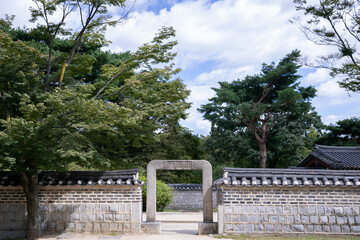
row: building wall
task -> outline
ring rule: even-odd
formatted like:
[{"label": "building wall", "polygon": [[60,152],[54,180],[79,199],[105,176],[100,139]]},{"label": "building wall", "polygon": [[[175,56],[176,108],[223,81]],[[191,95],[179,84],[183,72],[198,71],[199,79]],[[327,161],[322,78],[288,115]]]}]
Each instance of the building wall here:
[{"label": "building wall", "polygon": [[318,234],[360,234],[360,189],[351,187],[246,187],[228,187],[224,186],[218,186],[219,233],[229,233],[233,234],[250,233],[273,233]]},{"label": "building wall", "polygon": [[[48,186],[40,187],[39,199],[42,222],[42,228],[43,232],[50,231],[97,232],[140,232],[142,204],[141,191],[141,186],[113,185],[97,186],[85,186],[75,185],[73,186]],[[6,187],[0,186],[0,236],[5,237],[18,237],[26,235],[26,224],[27,218],[25,197],[21,187]]]},{"label": "building wall", "polygon": [[[191,190],[185,191],[173,190],[172,195],[173,193],[173,198],[171,202],[166,208],[166,209],[179,210],[199,210],[203,209],[203,194],[201,190]],[[213,207],[216,208],[216,191],[213,191]]]}]

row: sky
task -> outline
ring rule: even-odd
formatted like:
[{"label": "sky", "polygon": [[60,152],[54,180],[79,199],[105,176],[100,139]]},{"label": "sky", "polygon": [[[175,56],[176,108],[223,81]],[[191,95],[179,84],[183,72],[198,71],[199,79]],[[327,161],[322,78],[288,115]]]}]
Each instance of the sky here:
[{"label": "sky", "polygon": [[[107,29],[106,37],[113,42],[107,49],[115,52],[134,51],[145,42],[150,42],[158,30],[163,26],[173,26],[176,31],[176,38],[178,45],[174,48],[177,53],[175,65],[183,70],[177,76],[182,79],[191,93],[188,99],[192,106],[188,113],[188,118],[180,123],[197,134],[208,135],[211,125],[197,110],[202,104],[208,103],[208,99],[214,96],[214,92],[211,88],[219,87],[218,82],[231,81],[259,73],[262,63],[276,62],[296,48],[300,50],[303,57],[310,59],[328,53],[334,49],[324,46],[319,46],[306,39],[298,26],[289,21],[302,14],[296,11],[292,0],[223,0],[219,1],[199,0],[187,0],[183,1],[171,0],[137,0],[130,18],[116,27]],[[347,92],[338,85],[339,78],[331,78],[327,69],[302,67],[298,73],[303,76],[300,80],[300,86],[314,86],[317,90],[317,95],[311,102],[326,125],[346,118],[360,117],[360,93]],[[29,27],[36,26],[28,21],[30,17],[29,8],[32,0],[0,0],[0,18],[5,14],[16,15],[14,26],[25,26]],[[67,26],[75,29],[79,22],[75,14],[69,16]],[[115,16],[121,13],[115,8],[111,8],[111,13]]]}]

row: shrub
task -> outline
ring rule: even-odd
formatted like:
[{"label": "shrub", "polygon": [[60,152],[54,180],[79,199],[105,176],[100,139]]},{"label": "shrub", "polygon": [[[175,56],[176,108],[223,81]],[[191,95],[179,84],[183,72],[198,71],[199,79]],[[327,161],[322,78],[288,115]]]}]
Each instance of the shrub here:
[{"label": "shrub", "polygon": [[[167,205],[169,205],[173,198],[172,191],[171,187],[167,186],[163,181],[157,179],[156,184],[156,205],[157,211],[161,212],[165,209]],[[147,191],[146,184],[143,188],[142,194],[143,200],[143,211],[146,211],[146,199]],[[139,179],[146,182],[146,177],[144,176],[140,176]]]}]

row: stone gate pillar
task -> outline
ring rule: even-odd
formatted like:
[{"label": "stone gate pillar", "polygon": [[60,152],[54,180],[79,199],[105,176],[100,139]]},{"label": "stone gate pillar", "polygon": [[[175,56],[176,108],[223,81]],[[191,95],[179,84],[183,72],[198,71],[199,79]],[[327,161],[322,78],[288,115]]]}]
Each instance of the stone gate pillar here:
[{"label": "stone gate pillar", "polygon": [[[212,189],[212,166],[208,161],[204,160],[153,160],[148,164],[147,169],[147,195],[146,210],[147,208],[146,216],[147,226],[152,226],[148,223],[156,223],[156,170],[202,170],[203,198],[203,223],[199,223],[199,234],[215,233],[213,229],[217,229],[215,224],[213,224],[213,212]],[[158,230],[153,232],[160,231],[160,226]]]}]

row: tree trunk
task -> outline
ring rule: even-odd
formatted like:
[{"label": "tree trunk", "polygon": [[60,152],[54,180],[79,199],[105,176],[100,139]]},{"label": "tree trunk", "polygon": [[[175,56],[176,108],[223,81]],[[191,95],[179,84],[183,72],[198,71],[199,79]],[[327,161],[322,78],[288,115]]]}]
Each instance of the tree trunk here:
[{"label": "tree trunk", "polygon": [[266,142],[261,141],[259,142],[258,143],[260,155],[260,168],[266,168],[266,160],[267,156],[265,155],[267,155],[266,150]]},{"label": "tree trunk", "polygon": [[10,121],[10,114],[9,110],[6,96],[4,92],[1,93],[1,94],[3,102],[4,109],[7,122],[8,121]]},{"label": "tree trunk", "polygon": [[33,175],[23,172],[19,173],[21,183],[23,187],[27,202],[27,240],[35,240],[40,236],[41,232],[41,221],[39,207],[39,203],[38,192],[39,192],[38,185],[38,174],[37,172]]}]

